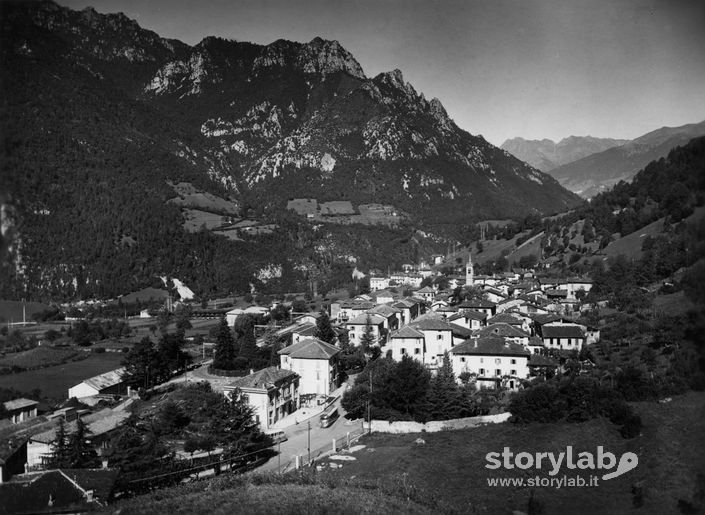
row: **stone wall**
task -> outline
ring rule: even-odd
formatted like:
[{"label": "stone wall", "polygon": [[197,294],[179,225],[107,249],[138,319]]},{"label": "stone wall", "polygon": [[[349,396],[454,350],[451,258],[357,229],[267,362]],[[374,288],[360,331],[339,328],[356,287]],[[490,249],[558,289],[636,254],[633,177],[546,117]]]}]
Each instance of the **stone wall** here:
[{"label": "stone wall", "polygon": [[392,422],[381,420],[372,420],[372,432],[396,433],[438,432],[438,431],[470,428],[491,423],[501,423],[506,421],[511,417],[511,413],[506,412],[499,414],[464,418],[441,421],[430,421],[426,423],[413,422],[409,421],[400,421]]}]

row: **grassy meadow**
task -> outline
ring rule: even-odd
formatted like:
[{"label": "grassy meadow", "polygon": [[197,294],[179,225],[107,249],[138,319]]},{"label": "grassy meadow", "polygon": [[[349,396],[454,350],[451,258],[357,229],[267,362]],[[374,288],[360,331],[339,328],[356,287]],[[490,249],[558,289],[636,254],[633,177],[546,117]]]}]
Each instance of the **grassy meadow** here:
[{"label": "grassy meadow", "polygon": [[[567,423],[518,425],[507,423],[466,430],[402,435],[374,434],[359,441],[367,447],[354,453],[355,461],[335,461],[343,467],[332,469],[326,460],[321,461],[322,471],[295,472],[282,475],[223,476],[216,479],[159,491],[115,504],[109,508],[124,513],[438,513],[509,514],[516,510],[529,514],[529,498],[533,495],[531,513],[564,514],[680,513],[679,502],[695,510],[705,508],[697,494],[705,485],[705,394],[692,392],[665,403],[638,403],[634,405],[644,422],[642,435],[630,440],[622,439],[615,426],[601,418],[578,424]],[[545,471],[486,470],[485,454],[508,447],[515,452],[562,452],[570,445],[576,454],[584,450],[595,454],[598,444],[618,457],[625,452],[635,452],[640,462],[635,469],[608,481],[600,480],[597,486],[581,488],[523,487],[489,487],[487,477],[549,477]],[[563,467],[558,475],[570,472]],[[425,443],[415,442],[420,436]]]},{"label": "grassy meadow", "polygon": [[35,389],[39,388],[44,396],[55,399],[66,399],[70,387],[79,383],[83,380],[119,367],[124,354],[108,352],[104,353],[90,353],[87,358],[79,361],[72,361],[49,367],[12,374],[0,375],[0,388],[14,388],[23,392],[30,392]]}]

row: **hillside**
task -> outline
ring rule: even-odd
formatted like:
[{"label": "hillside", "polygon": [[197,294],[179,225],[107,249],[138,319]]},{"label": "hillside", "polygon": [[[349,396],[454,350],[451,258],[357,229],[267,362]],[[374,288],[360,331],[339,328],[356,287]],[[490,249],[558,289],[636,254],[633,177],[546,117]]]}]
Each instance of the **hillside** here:
[{"label": "hillside", "polygon": [[[580,200],[549,177],[454,124],[438,99],[427,100],[395,70],[369,79],[353,56],[337,42],[316,38],[306,44],[280,40],[265,46],[208,37],[194,46],[160,37],[121,14],[101,14],[90,8],[75,12],[49,1],[1,3],[0,65],[5,112],[0,130],[7,135],[0,188],[6,218],[0,274],[0,295],[9,298],[82,298],[115,296],[150,285],[156,275],[179,277],[202,295],[259,288],[274,290],[308,284],[313,277],[331,281],[335,271],[357,263],[361,268],[399,263],[468,235],[474,220],[523,216],[530,213],[551,214],[576,205]],[[315,233],[286,212],[287,201],[296,197],[350,202],[354,209],[376,203],[411,216],[397,227],[370,226],[352,247],[345,231],[333,229]],[[236,215],[266,227],[263,231],[226,227]],[[260,271],[272,267],[283,270],[276,283],[262,284]],[[308,237],[311,244],[301,253],[301,243]]]},{"label": "hillside", "polygon": [[620,146],[628,142],[628,140],[605,138],[571,136],[561,140],[557,143],[549,139],[537,140],[526,140],[520,137],[507,140],[500,147],[525,162],[544,172],[548,172],[558,167],[611,148]]},{"label": "hillside", "polygon": [[673,148],[685,144],[692,139],[705,134],[705,120],[703,122],[676,127],[666,127],[653,131],[619,146],[605,150],[550,170],[550,174],[569,190],[588,198],[615,185],[620,181],[630,181],[637,172],[651,162],[666,156]]}]

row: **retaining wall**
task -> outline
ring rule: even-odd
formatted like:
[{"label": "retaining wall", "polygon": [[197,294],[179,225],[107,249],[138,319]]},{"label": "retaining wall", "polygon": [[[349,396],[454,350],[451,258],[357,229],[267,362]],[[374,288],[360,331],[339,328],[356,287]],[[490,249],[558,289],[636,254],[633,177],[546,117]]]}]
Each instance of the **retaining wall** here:
[{"label": "retaining wall", "polygon": [[405,433],[436,432],[445,430],[449,430],[469,428],[491,423],[501,423],[506,421],[511,417],[511,413],[506,412],[499,414],[464,418],[441,421],[430,421],[426,423],[422,423],[409,421],[399,421],[393,422],[381,420],[372,420],[371,428],[372,432],[395,433]]}]

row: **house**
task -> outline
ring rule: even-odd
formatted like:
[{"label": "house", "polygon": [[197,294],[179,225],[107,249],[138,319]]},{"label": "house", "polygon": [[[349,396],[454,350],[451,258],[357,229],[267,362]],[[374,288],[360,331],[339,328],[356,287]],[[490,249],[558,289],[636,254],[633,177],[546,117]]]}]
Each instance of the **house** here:
[{"label": "house", "polygon": [[6,411],[6,418],[9,418],[13,424],[17,424],[29,419],[37,416],[37,407],[39,402],[23,398],[20,398],[4,402],[3,404]]},{"label": "house", "polygon": [[428,303],[433,303],[436,295],[436,290],[430,286],[426,286],[416,291],[414,295],[422,299]]},{"label": "house", "polygon": [[542,330],[543,326],[550,323],[559,321],[561,322],[565,321],[563,317],[554,313],[548,313],[546,314],[535,314],[529,315],[531,321],[531,331],[533,335],[542,336]]},{"label": "house", "polygon": [[68,393],[68,398],[86,399],[99,396],[110,396],[126,394],[127,389],[121,376],[125,373],[125,368],[119,368],[93,377],[85,380],[80,383],[69,388]]},{"label": "house", "polygon": [[421,315],[421,301],[410,297],[407,297],[392,304],[392,306],[399,310],[400,326],[406,325]]},{"label": "house", "polygon": [[269,367],[237,379],[224,386],[224,393],[228,398],[244,400],[253,410],[254,421],[259,424],[262,430],[268,429],[280,419],[297,410],[299,406],[299,383],[300,377],[296,372],[276,367]]},{"label": "house", "polygon": [[375,307],[375,303],[368,300],[352,300],[354,301],[336,302],[331,303],[330,310],[330,319],[339,323],[344,323]]},{"label": "house", "polygon": [[373,298],[377,305],[391,303],[394,301],[394,295],[389,290],[383,289],[373,293]]},{"label": "house", "polygon": [[[99,456],[103,456],[110,446],[111,439],[118,430],[121,424],[130,416],[130,412],[124,409],[113,409],[107,408],[80,418],[86,425],[89,441]],[[52,424],[41,432],[30,435],[27,442],[27,466],[29,470],[36,470],[45,468],[46,462],[52,453],[52,444],[55,440],[60,417],[55,417]],[[76,431],[77,424],[76,418],[73,421],[65,424],[65,430],[68,435]]]},{"label": "house", "polygon": [[372,276],[368,279],[370,280],[370,290],[373,291],[385,289],[390,286],[390,279],[386,277],[378,276]]},{"label": "house", "polygon": [[11,481],[0,485],[1,513],[84,513],[104,508],[111,499],[118,475],[118,470],[102,469],[58,469],[24,474],[13,477]]},{"label": "house", "polygon": [[308,338],[278,351],[280,358],[281,369],[294,371],[300,376],[299,385],[299,395],[311,394],[328,396],[340,385],[340,378],[338,360],[340,349],[317,338]]},{"label": "house", "polygon": [[475,330],[485,326],[487,319],[487,313],[471,310],[465,310],[461,313],[459,312],[447,317],[447,319],[450,323],[464,327],[471,330]]},{"label": "house", "polygon": [[458,311],[462,312],[471,310],[486,313],[490,317],[495,315],[497,311],[497,304],[488,300],[482,299],[468,299],[458,304]]},{"label": "house", "polygon": [[453,346],[453,326],[434,313],[429,313],[419,318],[410,324],[411,327],[424,335],[425,349],[425,354],[423,362],[429,367],[434,368],[442,363],[443,355],[451,350]]},{"label": "house", "polygon": [[388,351],[394,360],[399,361],[406,355],[411,357],[422,363],[425,363],[425,355],[426,353],[424,333],[410,326],[405,326],[390,335],[389,342],[390,349]]},{"label": "house", "polygon": [[506,323],[515,327],[525,332],[529,332],[530,328],[529,323],[521,316],[517,314],[509,313],[503,312],[505,313],[500,313],[491,318],[487,320],[488,325],[499,323]]},{"label": "house", "polygon": [[497,313],[501,313],[512,310],[518,309],[520,305],[524,302],[522,299],[514,298],[510,298],[499,302],[497,305],[496,310]]},{"label": "house", "polygon": [[503,292],[493,287],[485,287],[483,291],[483,295],[487,298],[486,299],[496,304],[505,300],[506,300],[506,293]]},{"label": "house", "polygon": [[521,345],[525,347],[529,344],[530,335],[517,327],[506,323],[495,323],[474,331],[473,338],[492,337],[499,337],[511,342]]},{"label": "house", "polygon": [[386,344],[386,336],[387,332],[385,328],[386,318],[379,315],[371,314],[361,314],[346,323],[346,326],[349,330],[349,342],[354,345],[358,345],[361,343],[366,331],[369,326],[374,342],[380,345]]},{"label": "house", "polygon": [[465,372],[475,375],[477,388],[494,388],[501,386],[516,390],[520,385],[520,380],[528,379],[529,375],[528,363],[530,354],[524,346],[506,341],[502,338],[490,336],[476,339],[471,339],[451,349],[451,361],[456,377]]},{"label": "house", "polygon": [[554,349],[572,351],[580,351],[585,343],[586,337],[582,326],[575,324],[569,324],[557,322],[546,324],[542,326],[542,339],[544,344],[547,349]]},{"label": "house", "polygon": [[390,331],[396,330],[400,325],[400,320],[401,310],[390,305],[382,304],[375,307],[367,311],[368,314],[381,316],[385,319],[384,328]]},{"label": "house", "polygon": [[269,314],[269,307],[259,306],[253,306],[255,305],[244,308],[236,308],[226,312],[225,316],[227,323],[230,327],[234,327],[236,321],[239,316],[244,315],[251,315],[256,316]]}]

